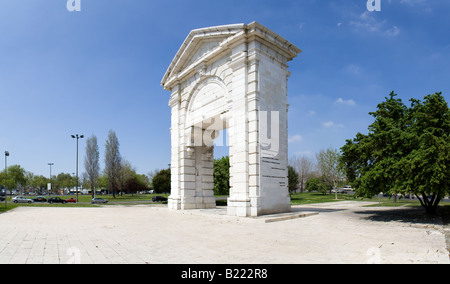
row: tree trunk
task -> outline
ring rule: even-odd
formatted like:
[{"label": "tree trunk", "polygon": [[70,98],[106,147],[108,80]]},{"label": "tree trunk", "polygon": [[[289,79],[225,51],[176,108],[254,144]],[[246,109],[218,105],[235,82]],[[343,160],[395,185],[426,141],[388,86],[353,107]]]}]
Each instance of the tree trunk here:
[{"label": "tree trunk", "polygon": [[426,210],[426,214],[433,215],[435,215],[437,211],[437,208],[439,204],[441,199],[439,195],[436,196],[433,192],[433,195],[431,196],[431,200],[429,200],[426,194],[427,193],[422,193],[422,198],[420,198],[417,194],[416,196],[419,200],[421,204],[425,209]]}]

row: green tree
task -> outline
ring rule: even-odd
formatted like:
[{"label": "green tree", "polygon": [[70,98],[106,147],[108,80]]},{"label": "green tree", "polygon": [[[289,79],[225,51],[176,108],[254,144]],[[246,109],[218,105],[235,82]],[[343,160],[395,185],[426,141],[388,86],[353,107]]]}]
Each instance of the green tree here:
[{"label": "green tree", "polygon": [[47,189],[47,185],[49,181],[50,180],[46,177],[41,175],[34,175],[33,178],[29,184],[35,189],[37,190],[39,194],[43,194],[46,189]]},{"label": "green tree", "polygon": [[290,193],[294,193],[298,187],[299,185],[299,175],[295,169],[295,168],[289,165],[288,166],[288,188]]},{"label": "green tree", "polygon": [[84,163],[86,172],[86,177],[92,192],[92,197],[94,197],[100,173],[99,156],[99,150],[97,142],[97,136],[93,135],[86,140],[86,150],[85,159]]},{"label": "green tree", "polygon": [[150,189],[151,183],[151,182],[148,176],[144,174],[137,174],[135,175],[139,182],[139,183],[144,184],[148,191],[149,187]]},{"label": "green tree", "polygon": [[449,108],[441,93],[426,96],[423,103],[418,100],[411,99],[411,107],[406,107],[393,91],[388,98],[377,106],[377,111],[370,113],[376,120],[369,126],[369,133],[365,135],[358,133],[353,140],[347,140],[345,145],[341,148],[342,152],[341,162],[349,180],[357,190],[358,195],[370,197],[380,192],[396,194],[416,194],[427,213],[435,213],[439,202],[449,190],[450,162],[450,148],[449,131],[450,127]]},{"label": "green tree", "polygon": [[5,183],[5,178],[6,174],[4,170],[0,175],[0,180],[1,186],[5,186],[6,183],[7,185],[8,190],[15,189],[17,189],[25,187],[29,182],[26,177],[26,171],[19,165],[13,165],[8,167],[7,172],[7,180]]},{"label": "green tree", "polygon": [[102,189],[106,189],[108,185],[108,179],[106,175],[103,174],[99,176],[98,183],[98,188]]},{"label": "green tree", "polygon": [[108,189],[112,191],[113,197],[115,199],[115,194],[120,188],[120,175],[122,160],[119,150],[120,145],[115,132],[111,129],[108,134],[108,138],[106,142],[105,149],[105,168],[104,170],[105,174],[108,178]]},{"label": "green tree", "polygon": [[126,179],[126,180],[124,183],[124,190],[128,193],[134,194],[140,191],[144,191],[148,190],[148,187],[142,178],[141,175],[135,174],[134,175]]},{"label": "green tree", "polygon": [[217,195],[229,195],[230,183],[229,184],[230,176],[230,172],[229,174],[230,167],[229,156],[225,156],[220,159],[215,159],[214,162],[214,193]]},{"label": "green tree", "polygon": [[312,177],[306,181],[306,185],[305,190],[309,191],[310,192],[319,192],[323,194],[326,194],[328,189],[328,187],[325,183],[321,178],[313,177]]},{"label": "green tree", "polygon": [[76,186],[76,177],[73,177],[71,174],[67,173],[60,173],[56,176],[56,180],[53,182],[55,183],[54,187],[57,188],[62,189],[74,187]]},{"label": "green tree", "polygon": [[161,170],[153,177],[152,182],[153,188],[156,194],[157,193],[166,193],[170,192],[171,186],[171,177],[170,168],[168,169]]},{"label": "green tree", "polygon": [[404,179],[402,186],[402,193],[412,192],[418,196],[421,203],[426,209],[428,213],[435,213],[440,200],[450,191],[450,113],[448,105],[441,93],[436,93],[431,95],[427,95],[422,102],[418,100],[411,100],[412,105],[408,114],[408,120],[410,123],[407,133],[407,148],[405,152],[409,154],[399,161],[399,167],[403,170],[402,175]]},{"label": "green tree", "polygon": [[[330,190],[337,187],[337,182],[343,174],[341,165],[339,161],[340,157],[340,152],[336,149],[329,148],[325,150],[322,150],[318,153],[316,155],[318,168],[322,176],[323,181],[324,181]],[[336,197],[337,199],[337,192]]]},{"label": "green tree", "polygon": [[120,166],[118,176],[119,185],[120,191],[120,195],[124,195],[122,194],[126,191],[126,187],[125,184],[127,180],[132,178],[136,173],[135,171],[131,165],[131,163],[125,160],[122,160],[120,164]]}]

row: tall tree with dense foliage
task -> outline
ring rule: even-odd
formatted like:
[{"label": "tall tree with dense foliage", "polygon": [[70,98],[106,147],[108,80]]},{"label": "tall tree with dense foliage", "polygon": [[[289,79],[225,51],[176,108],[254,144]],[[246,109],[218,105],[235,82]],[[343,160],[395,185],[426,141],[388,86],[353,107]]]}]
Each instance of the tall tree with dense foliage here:
[{"label": "tall tree with dense foliage", "polygon": [[302,193],[306,186],[306,181],[311,177],[314,170],[316,166],[312,158],[305,155],[301,156],[292,156],[289,160],[289,164],[297,171],[299,180],[298,187]]},{"label": "tall tree with dense foliage", "polygon": [[408,133],[408,149],[409,153],[400,163],[400,167],[404,170],[405,182],[404,187],[406,192],[410,191],[421,197],[419,200],[426,209],[428,213],[434,213],[441,199],[448,193],[450,193],[450,111],[448,105],[440,92],[435,94],[426,96],[423,102],[416,100],[412,100],[412,105],[408,117],[411,122]]},{"label": "tall tree with dense foliage", "polygon": [[346,144],[341,148],[342,152],[341,162],[349,179],[357,190],[358,194],[370,197],[381,192],[397,194],[415,194],[428,213],[435,213],[440,200],[449,192],[450,160],[450,115],[448,105],[440,92],[425,97],[423,102],[419,100],[411,99],[411,107],[406,107],[393,91],[384,101],[378,105],[376,111],[369,113],[376,119],[369,127],[369,133],[365,135],[359,132],[353,140],[347,140]]},{"label": "tall tree with dense foliage", "polygon": [[84,163],[87,177],[92,193],[92,197],[94,197],[98,179],[100,174],[99,155],[99,151],[97,141],[97,136],[93,135],[86,140],[86,150],[85,159]]},{"label": "tall tree with dense foliage", "polygon": [[[20,189],[27,185],[26,172],[20,165],[13,165],[8,167],[7,171],[7,175],[6,174],[4,170],[0,175],[1,186],[3,186],[7,185],[8,190],[16,189]],[[7,179],[5,182],[5,180],[6,175]]]},{"label": "tall tree with dense foliage", "polygon": [[170,168],[168,169],[161,170],[153,176],[152,182],[153,188],[155,193],[169,193],[171,189],[171,173]]},{"label": "tall tree with dense foliage", "polygon": [[[322,149],[319,153],[316,154],[318,169],[321,175],[323,180],[330,190],[337,187],[337,182],[343,174],[342,169],[340,162],[340,152],[336,149],[329,148],[325,150]],[[336,200],[337,198],[337,190],[336,192]]]},{"label": "tall tree with dense foliage", "polygon": [[309,191],[310,192],[319,192],[323,194],[326,194],[328,189],[328,187],[322,179],[317,177],[312,177],[306,181],[306,185],[305,190]]},{"label": "tall tree with dense foliage", "polygon": [[104,168],[105,173],[108,178],[108,186],[109,190],[111,190],[113,194],[113,198],[115,198],[115,193],[119,190],[120,186],[120,182],[119,178],[120,174],[122,160],[119,149],[119,145],[120,145],[115,132],[110,129],[106,143],[105,150],[105,170]]},{"label": "tall tree with dense foliage", "polygon": [[213,172],[214,178],[214,193],[217,195],[229,195],[230,184],[229,179],[230,181],[230,164],[229,157],[225,156],[220,159],[215,159],[214,162],[214,168]]},{"label": "tall tree with dense foliage", "polygon": [[293,166],[289,165],[288,166],[288,189],[290,193],[295,193],[295,192],[299,186],[299,175],[298,173]]}]

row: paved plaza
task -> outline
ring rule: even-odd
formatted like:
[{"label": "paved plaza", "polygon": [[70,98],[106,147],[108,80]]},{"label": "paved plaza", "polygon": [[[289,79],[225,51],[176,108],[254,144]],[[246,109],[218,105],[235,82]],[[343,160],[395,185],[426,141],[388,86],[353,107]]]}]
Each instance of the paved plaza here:
[{"label": "paved plaza", "polygon": [[234,264],[373,263],[450,263],[445,237],[447,230],[439,217],[430,218],[421,213],[420,209],[376,207],[363,207],[367,202],[344,201],[335,203],[294,206],[292,218],[276,218],[279,216],[265,216],[254,218],[227,217],[225,208],[208,210],[170,211],[166,206],[144,205],[127,206],[123,205],[79,208],[69,207],[20,207],[0,215],[0,264],[68,263],[99,264]]}]

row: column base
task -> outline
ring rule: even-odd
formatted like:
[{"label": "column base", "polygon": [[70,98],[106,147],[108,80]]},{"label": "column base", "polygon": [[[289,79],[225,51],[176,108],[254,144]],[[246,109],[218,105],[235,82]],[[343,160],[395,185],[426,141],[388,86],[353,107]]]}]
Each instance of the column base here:
[{"label": "column base", "polygon": [[175,210],[173,211],[180,210],[181,210],[181,201],[180,197],[174,196],[169,196],[168,201],[168,206],[169,210]]},{"label": "column base", "polygon": [[251,203],[250,201],[240,201],[232,200],[228,197],[227,204],[227,214],[231,216],[246,217],[252,216]]},{"label": "column base", "polygon": [[185,198],[173,196],[169,196],[168,201],[168,208],[175,211],[180,210],[204,209],[212,209],[216,208],[216,206],[215,197],[195,197],[191,198],[187,197]]}]

